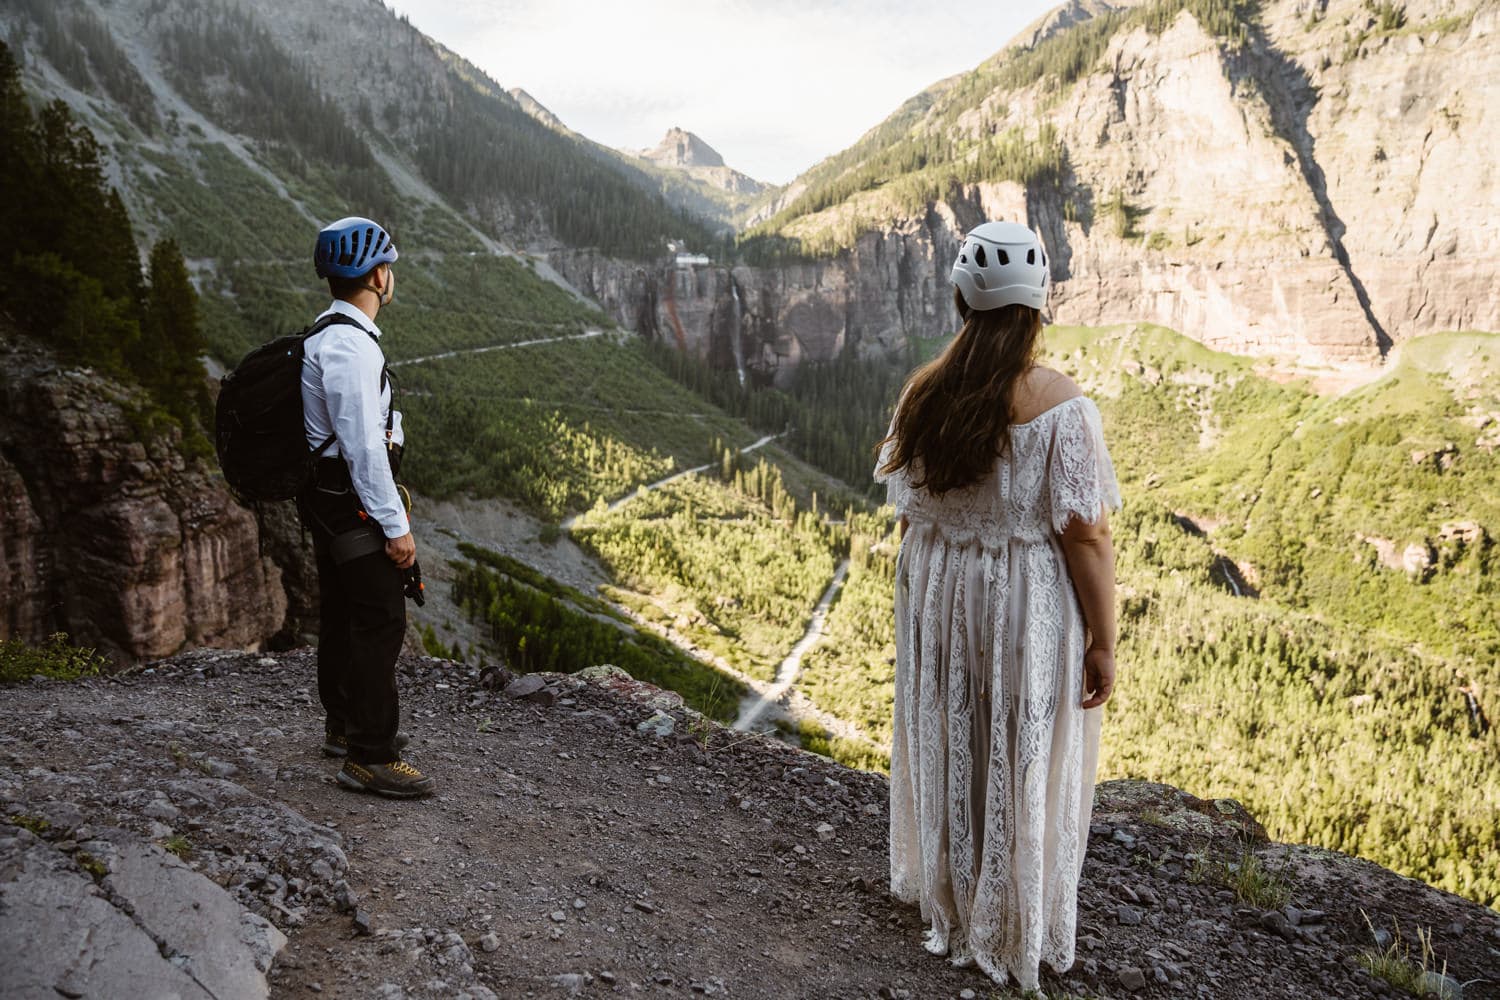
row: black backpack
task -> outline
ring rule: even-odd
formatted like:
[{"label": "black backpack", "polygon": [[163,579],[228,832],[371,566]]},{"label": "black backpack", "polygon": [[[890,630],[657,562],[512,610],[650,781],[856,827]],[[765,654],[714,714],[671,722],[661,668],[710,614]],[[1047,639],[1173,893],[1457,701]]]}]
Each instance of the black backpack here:
[{"label": "black backpack", "polygon": [[301,376],[306,340],[333,324],[342,323],[365,329],[352,319],[337,313],[324,317],[300,333],[280,337],[251,352],[223,379],[216,407],[215,444],[220,466],[233,497],[246,507],[255,507],[261,502],[293,499],[310,479],[313,465],[336,439],[331,435],[315,450],[308,449],[301,394]]}]

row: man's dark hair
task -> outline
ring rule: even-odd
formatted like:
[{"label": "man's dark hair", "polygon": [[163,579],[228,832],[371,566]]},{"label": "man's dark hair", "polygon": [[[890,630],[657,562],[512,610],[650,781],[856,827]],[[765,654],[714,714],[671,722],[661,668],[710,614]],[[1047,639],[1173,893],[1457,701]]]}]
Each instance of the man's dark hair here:
[{"label": "man's dark hair", "polygon": [[390,265],[382,263],[361,275],[349,278],[330,275],[327,279],[331,293],[335,298],[347,300],[362,290],[367,290],[371,283],[373,273],[380,267]]},{"label": "man's dark hair", "polygon": [[329,276],[327,280],[332,297],[339,299],[350,299],[369,284],[369,273],[360,276],[349,278],[334,276]]}]

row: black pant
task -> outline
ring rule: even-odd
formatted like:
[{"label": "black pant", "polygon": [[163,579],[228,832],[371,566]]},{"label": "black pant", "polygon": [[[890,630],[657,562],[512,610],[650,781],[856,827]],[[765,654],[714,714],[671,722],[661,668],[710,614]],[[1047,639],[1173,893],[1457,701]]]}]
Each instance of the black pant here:
[{"label": "black pant", "polygon": [[368,764],[388,763],[399,758],[394,745],[400,719],[395,665],[404,640],[406,625],[405,602],[401,572],[382,550],[336,565],[330,547],[333,536],[361,526],[357,494],[311,489],[300,498],[300,507],[313,538],[319,578],[320,616],[318,659],[319,696],[326,711],[327,734],[347,738],[350,761]]}]

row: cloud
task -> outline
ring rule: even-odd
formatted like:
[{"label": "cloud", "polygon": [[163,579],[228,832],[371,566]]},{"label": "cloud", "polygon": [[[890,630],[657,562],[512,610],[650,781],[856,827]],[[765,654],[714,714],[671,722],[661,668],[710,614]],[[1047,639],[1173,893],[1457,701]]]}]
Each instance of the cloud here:
[{"label": "cloud", "polygon": [[674,124],[699,133],[736,168],[765,180],[784,182],[820,159],[846,147],[905,100],[934,82],[978,64],[1050,5],[1036,0],[958,8],[927,7],[897,0],[758,0],[637,0],[627,3],[587,0],[393,0],[417,27],[478,65],[506,87],[522,87],[574,129],[602,143],[632,150],[651,146]]}]

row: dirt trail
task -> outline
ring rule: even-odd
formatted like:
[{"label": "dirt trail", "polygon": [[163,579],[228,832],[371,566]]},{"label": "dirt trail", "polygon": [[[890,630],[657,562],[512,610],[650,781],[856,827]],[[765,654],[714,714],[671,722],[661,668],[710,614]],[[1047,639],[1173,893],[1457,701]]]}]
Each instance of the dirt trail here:
[{"label": "dirt trail", "polygon": [[[641,486],[609,503],[605,509],[606,513],[614,512],[641,495],[657,490],[685,477],[703,472],[715,467],[716,463],[708,463],[680,471],[655,482]],[[784,436],[785,432],[777,434],[767,435],[740,449],[739,454],[748,454]],[[588,512],[571,515],[560,524],[564,532],[571,532],[580,518],[586,516]]]},{"label": "dirt trail", "polygon": [[547,338],[540,338],[524,341],[461,349],[430,355],[389,362],[392,368],[462,356],[541,345],[552,343],[591,339],[604,335],[605,331],[598,329],[592,329],[583,333]]}]

